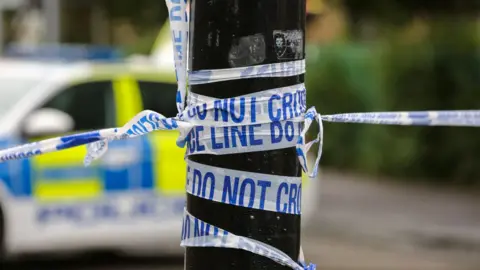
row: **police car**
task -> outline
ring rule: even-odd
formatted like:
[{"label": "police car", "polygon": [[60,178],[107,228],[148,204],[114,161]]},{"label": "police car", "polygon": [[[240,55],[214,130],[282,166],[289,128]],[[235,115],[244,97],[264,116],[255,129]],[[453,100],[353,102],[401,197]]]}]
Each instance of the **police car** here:
[{"label": "police car", "polygon": [[[44,252],[71,252],[89,250],[115,250],[129,252],[151,250],[166,255],[183,255],[183,251],[179,245],[185,194],[186,164],[184,160],[185,149],[176,146],[178,131],[159,131],[148,135],[110,143],[108,152],[102,159],[88,167],[83,165],[86,148],[80,147],[33,157],[29,159],[0,163],[0,243],[3,254],[8,256]],[[121,126],[142,110],[149,109],[170,117],[175,116],[177,111],[175,103],[176,85],[169,31],[163,31],[163,41],[155,55],[163,61],[150,64],[143,60],[103,63],[88,61],[58,62],[34,60],[0,59],[0,149],[70,133]],[[306,186],[302,198],[304,202],[303,220],[307,222],[316,200],[315,188]]]}]

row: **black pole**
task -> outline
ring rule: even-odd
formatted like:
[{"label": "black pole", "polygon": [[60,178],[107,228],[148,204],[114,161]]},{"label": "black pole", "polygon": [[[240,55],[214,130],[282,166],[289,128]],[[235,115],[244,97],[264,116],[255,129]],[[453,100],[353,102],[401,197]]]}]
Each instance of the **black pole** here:
[{"label": "black pole", "polygon": [[[192,0],[191,6],[190,39],[190,70],[221,69],[282,62],[304,59],[304,47],[306,8],[305,0]],[[229,205],[204,199],[187,194],[187,209],[190,214],[206,222],[237,235],[255,239],[280,249],[296,261],[300,251],[300,215],[286,214]],[[191,155],[188,159],[202,164],[229,169],[284,176],[301,176],[301,167],[298,161],[295,147],[278,150],[224,155]],[[194,270],[217,270],[237,269],[241,270],[264,269],[291,269],[264,257],[243,250],[209,247],[186,247],[185,269]],[[217,98],[226,98],[253,93],[269,89],[294,85],[304,82],[304,75],[282,78],[265,78],[245,79],[191,86],[190,92]],[[275,32],[290,31],[301,31],[302,41],[300,54],[279,57],[275,49]],[[245,44],[250,44],[257,43],[259,50],[251,51]],[[261,40],[264,40],[265,50],[262,50]],[[251,37],[244,40],[240,37]]]}]

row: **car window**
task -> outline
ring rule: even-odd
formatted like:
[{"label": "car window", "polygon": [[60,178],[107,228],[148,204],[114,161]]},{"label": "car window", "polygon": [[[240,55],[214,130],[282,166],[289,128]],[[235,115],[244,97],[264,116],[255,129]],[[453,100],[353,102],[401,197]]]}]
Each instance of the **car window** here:
[{"label": "car window", "polygon": [[113,99],[113,89],[111,81],[98,81],[78,84],[67,88],[61,91],[58,95],[54,97],[43,106],[45,108],[52,108],[60,110],[70,115],[75,120],[75,131],[99,129],[114,127],[116,123],[115,118],[115,107]]},{"label": "car window", "polygon": [[40,84],[43,81],[40,79],[25,78],[19,77],[11,78],[4,76],[0,73],[0,85],[1,83],[0,92],[1,97],[0,100],[0,117],[2,116],[16,106],[21,99],[30,94],[34,90],[36,86]]},{"label": "car window", "polygon": [[149,81],[137,81],[141,92],[144,110],[151,110],[159,113],[167,117],[175,117],[177,113],[176,102],[176,94],[177,88],[176,84],[155,82]]}]

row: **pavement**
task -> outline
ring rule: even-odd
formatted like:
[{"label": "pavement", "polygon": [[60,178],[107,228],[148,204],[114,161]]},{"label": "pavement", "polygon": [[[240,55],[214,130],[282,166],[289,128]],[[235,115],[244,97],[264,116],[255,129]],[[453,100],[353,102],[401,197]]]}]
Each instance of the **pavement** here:
[{"label": "pavement", "polygon": [[[400,181],[394,182],[362,177],[332,171],[322,170],[320,179],[321,183],[319,192],[320,200],[311,223],[303,232],[303,247],[307,261],[317,263],[318,269],[327,270],[468,270],[480,270],[480,192],[461,192],[446,188],[435,188],[423,186],[399,184]],[[48,260],[43,262],[33,261],[14,264],[1,269],[31,269],[39,270],[43,269],[116,270],[183,270],[182,258],[123,258],[103,256],[96,257],[85,257],[63,261]]]},{"label": "pavement", "polygon": [[305,251],[307,257],[315,258],[315,262],[324,269],[385,269],[414,269],[425,270],[434,269],[469,270],[480,269],[480,192],[461,192],[446,188],[434,188],[430,186],[408,185],[395,182],[356,176],[323,170],[321,180],[320,203],[312,225],[305,232],[305,239],[314,234],[316,241],[305,241]]}]

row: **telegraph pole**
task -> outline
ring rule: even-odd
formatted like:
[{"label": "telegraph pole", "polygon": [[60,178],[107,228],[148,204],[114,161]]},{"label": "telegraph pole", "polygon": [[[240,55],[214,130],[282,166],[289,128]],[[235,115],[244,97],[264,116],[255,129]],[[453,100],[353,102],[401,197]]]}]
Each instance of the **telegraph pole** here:
[{"label": "telegraph pole", "polygon": [[[306,5],[304,0],[191,0],[189,66],[192,71],[230,68],[284,62],[304,59]],[[215,202],[187,194],[187,209],[190,214],[206,222],[237,235],[252,238],[280,249],[296,261],[300,250],[300,215],[287,214],[254,209]],[[209,155],[205,154],[188,156],[189,160],[210,166],[250,172],[283,176],[301,176],[301,168],[294,147],[277,150],[223,155]],[[185,270],[216,270],[291,269],[264,257],[243,250],[208,247],[186,247]],[[190,92],[217,98],[226,98],[249,94],[270,89],[295,85],[304,82],[304,74],[287,77],[243,79],[191,86]],[[275,34],[289,32],[301,33],[301,53],[291,56],[279,57],[280,53],[275,48]],[[265,50],[252,50],[248,48],[253,44],[260,47],[263,41]]]}]

